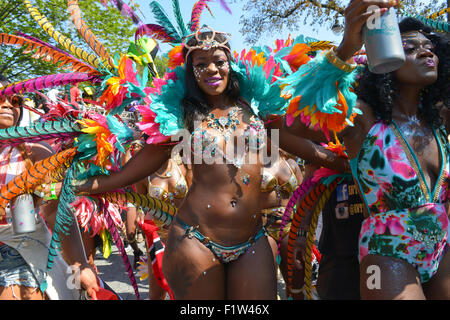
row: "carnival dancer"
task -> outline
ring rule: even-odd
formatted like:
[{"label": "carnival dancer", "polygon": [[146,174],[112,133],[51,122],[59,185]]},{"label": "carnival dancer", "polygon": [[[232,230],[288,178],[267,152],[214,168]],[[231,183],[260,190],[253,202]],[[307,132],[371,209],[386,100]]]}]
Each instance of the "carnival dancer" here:
[{"label": "carnival dancer", "polygon": [[[391,73],[378,75],[365,70],[357,87],[357,107],[363,112],[355,118],[354,125],[343,130],[341,136],[349,156],[353,175],[358,184],[360,193],[365,202],[365,213],[359,238],[360,280],[361,299],[450,299],[449,273],[450,264],[447,241],[448,229],[447,205],[450,162],[447,135],[437,107],[438,102],[448,101],[448,42],[440,41],[441,36],[423,23],[429,20],[420,17],[416,18],[407,18],[399,24],[406,60],[399,69]],[[372,13],[366,12],[369,5],[366,1],[352,0],[346,10],[346,25],[344,37],[338,48],[316,58],[298,72],[300,74],[315,64],[314,75],[301,77],[311,86],[323,85],[320,79],[334,72],[350,75],[355,66],[352,57],[362,46],[361,29]],[[393,3],[388,4],[381,1],[370,2],[379,6],[378,13],[383,14]],[[292,130],[298,129],[300,121],[297,117]],[[307,85],[302,80],[297,85]],[[436,22],[433,26],[443,25]],[[347,82],[348,89],[352,82]]]},{"label": "carnival dancer", "polygon": [[[270,167],[265,167],[263,171],[261,190],[267,195],[261,198],[264,209],[262,210],[263,218],[263,224],[265,225],[270,237],[268,238],[277,264],[282,276],[285,281],[287,272],[286,266],[287,256],[286,258],[287,248],[287,236],[290,226],[290,222],[288,222],[280,236],[280,230],[281,218],[286,208],[286,205],[293,192],[302,182],[303,176],[298,164],[290,155],[280,150],[280,156],[277,162]],[[278,240],[282,238],[280,245],[280,255],[278,255]]]},{"label": "carnival dancer", "polygon": [[[178,25],[186,33],[181,36],[170,33],[183,44],[179,52],[184,66],[178,66],[155,88],[151,88],[147,114],[153,114],[153,123],[148,130],[151,134],[147,145],[118,172],[107,177],[96,177],[74,183],[74,191],[80,194],[98,194],[134,183],[150,175],[163,166],[169,159],[172,147],[167,141],[170,137],[187,131],[193,135],[183,140],[189,147],[183,150],[191,154],[193,182],[185,199],[178,211],[170,228],[166,247],[164,253],[163,272],[176,299],[276,299],[276,270],[272,252],[262,223],[261,210],[261,181],[262,157],[253,164],[248,164],[251,156],[257,156],[266,151],[270,154],[278,154],[278,148],[264,149],[271,146],[270,139],[261,139],[265,128],[264,120],[272,120],[271,115],[284,115],[286,102],[280,95],[279,87],[273,83],[270,72],[257,72],[256,62],[251,57],[235,60],[231,54],[228,35],[208,27],[195,29],[190,35],[184,25]],[[346,160],[306,139],[286,133],[280,141],[280,147],[289,144],[295,155],[344,172],[348,167]],[[237,135],[244,139],[243,149],[236,154],[225,149]],[[279,126],[279,122],[274,121],[266,126]]]},{"label": "carnival dancer", "polygon": [[[73,271],[83,287],[93,296],[98,289],[95,274],[87,262],[83,251],[83,247],[77,225],[68,238],[63,240],[62,247],[68,259],[68,265],[59,255],[55,258],[55,264],[50,273],[46,274],[46,267],[50,238],[50,234],[44,219],[53,219],[56,211],[55,200],[51,200],[52,195],[46,194],[49,199],[45,205],[37,196],[33,199],[36,211],[35,231],[21,234],[14,232],[11,221],[14,209],[10,205],[6,212],[6,216],[1,216],[0,231],[0,249],[1,253],[0,266],[0,299],[40,300],[45,299],[79,299],[80,293],[75,284],[71,288],[68,284]],[[34,163],[53,155],[53,150],[46,143],[26,143],[15,146],[0,147],[0,172],[1,186],[5,185]],[[0,99],[0,129],[5,129],[18,124],[21,116],[21,97],[17,95],[11,96],[4,95]],[[10,83],[4,78],[0,78],[0,86],[3,87]],[[41,290],[43,282],[47,284],[46,290]]]}]

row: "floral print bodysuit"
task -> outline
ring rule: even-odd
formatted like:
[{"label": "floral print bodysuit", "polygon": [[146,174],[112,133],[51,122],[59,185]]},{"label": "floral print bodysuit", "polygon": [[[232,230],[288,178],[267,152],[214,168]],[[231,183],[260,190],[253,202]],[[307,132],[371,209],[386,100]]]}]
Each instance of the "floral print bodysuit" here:
[{"label": "floral print bodysuit", "polygon": [[433,130],[440,152],[440,174],[432,191],[427,184],[419,163],[412,149],[395,123],[389,124],[379,121],[370,130],[364,141],[358,156],[350,161],[353,174],[359,185],[361,192],[370,215],[363,222],[360,233],[359,242],[359,257],[360,261],[368,254],[396,257],[405,260],[416,268],[420,276],[421,282],[426,282],[436,273],[444,254],[447,243],[448,227],[448,217],[445,205],[450,175],[449,152],[449,146],[444,129]]}]

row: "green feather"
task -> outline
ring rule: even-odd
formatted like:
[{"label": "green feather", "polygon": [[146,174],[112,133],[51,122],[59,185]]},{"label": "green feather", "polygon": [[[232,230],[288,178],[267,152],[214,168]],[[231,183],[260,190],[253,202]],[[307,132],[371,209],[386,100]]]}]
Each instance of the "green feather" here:
[{"label": "green feather", "polygon": [[182,38],[177,31],[171,22],[169,18],[162,7],[161,6],[157,1],[153,1],[150,3],[150,7],[154,15],[156,20],[166,31],[169,35],[173,37],[176,41],[181,43],[182,39]]},{"label": "green feather", "polygon": [[189,34],[188,32],[181,13],[179,2],[178,0],[172,0],[174,14],[179,28],[180,33],[182,37],[186,36]]}]

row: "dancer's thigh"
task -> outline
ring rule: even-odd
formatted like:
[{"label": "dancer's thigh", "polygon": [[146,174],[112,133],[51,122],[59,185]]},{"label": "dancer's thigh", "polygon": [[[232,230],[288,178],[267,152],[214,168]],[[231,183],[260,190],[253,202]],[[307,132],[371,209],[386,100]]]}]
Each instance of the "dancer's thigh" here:
[{"label": "dancer's thigh", "polygon": [[227,266],[227,293],[226,298],[232,300],[277,300],[277,288],[276,269],[272,250],[267,237],[262,237],[242,255],[236,261],[230,262]]},{"label": "dancer's thigh", "polygon": [[372,299],[391,300],[423,300],[425,297],[421,285],[419,275],[415,269],[406,261],[396,258],[378,255],[367,255],[362,260],[360,266],[360,287],[361,299],[368,300]]},{"label": "dancer's thigh", "polygon": [[428,282],[423,284],[423,288],[427,299],[446,300],[450,300],[450,250],[447,251],[440,264],[437,272]]},{"label": "dancer's thigh", "polygon": [[13,285],[8,287],[0,287],[0,300],[43,300],[48,298],[44,295],[39,289],[31,287]]},{"label": "dancer's thigh", "polygon": [[163,262],[163,272],[169,286],[173,292],[175,299],[180,300],[196,299],[203,300],[225,299],[225,276],[224,267],[214,256],[211,251],[207,248],[194,237],[190,238],[184,236],[185,231],[175,223],[170,229],[167,244],[165,248]]}]

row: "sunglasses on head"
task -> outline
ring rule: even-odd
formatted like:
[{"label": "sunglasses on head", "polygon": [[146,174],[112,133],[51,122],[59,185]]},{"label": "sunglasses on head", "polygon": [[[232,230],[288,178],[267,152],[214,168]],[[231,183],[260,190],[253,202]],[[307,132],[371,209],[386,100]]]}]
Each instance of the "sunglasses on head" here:
[{"label": "sunglasses on head", "polygon": [[0,97],[0,103],[5,103],[3,102],[7,101],[12,105],[16,107],[21,106],[23,102],[23,98],[21,96],[17,95],[3,95],[1,96]]}]

